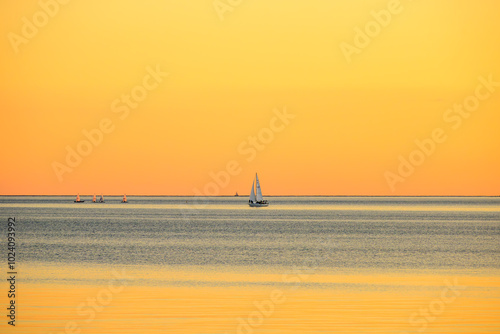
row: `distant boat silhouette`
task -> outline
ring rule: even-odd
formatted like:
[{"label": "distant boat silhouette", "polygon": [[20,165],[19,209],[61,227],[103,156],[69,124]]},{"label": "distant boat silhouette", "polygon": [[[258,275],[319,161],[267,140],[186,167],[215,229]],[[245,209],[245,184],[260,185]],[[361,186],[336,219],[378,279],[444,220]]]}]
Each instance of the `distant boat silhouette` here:
[{"label": "distant boat silhouette", "polygon": [[94,203],[96,203],[96,196],[94,193],[92,201]]},{"label": "distant boat silhouette", "polygon": [[127,200],[127,198],[125,194],[124,195],[122,201],[122,203],[128,203]]},{"label": "distant boat silhouette", "polygon": [[103,200],[103,195],[101,194],[99,201],[99,203],[105,203],[104,198]]},{"label": "distant boat silhouette", "polygon": [[[254,207],[266,207],[270,204],[267,200],[263,200],[262,192],[261,189],[257,173],[256,174],[255,180],[252,184],[251,194],[250,197],[249,202],[249,206]],[[254,186],[255,184],[256,191],[254,190]]]},{"label": "distant boat silhouette", "polygon": [[85,200],[80,200],[80,197],[78,193],[76,199],[74,202],[77,203],[83,203],[84,201]]},{"label": "distant boat silhouette", "polygon": [[238,197],[239,196],[238,192],[235,192],[237,193],[233,196]]}]

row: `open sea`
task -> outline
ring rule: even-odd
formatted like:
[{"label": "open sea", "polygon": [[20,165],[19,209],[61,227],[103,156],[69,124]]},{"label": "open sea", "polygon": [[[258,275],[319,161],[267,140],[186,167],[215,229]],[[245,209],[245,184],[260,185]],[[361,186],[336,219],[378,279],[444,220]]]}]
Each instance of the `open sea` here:
[{"label": "open sea", "polygon": [[[12,282],[4,280],[0,287],[1,314],[0,333],[198,333],[202,334],[251,333],[500,333],[500,197],[267,197],[271,204],[266,208],[249,208],[247,197],[152,197],[128,196],[129,203],[123,204],[120,197],[105,197],[105,203],[91,203],[91,196],[81,196],[85,203],[73,203],[74,196],[0,196],[3,260],[2,266],[6,278],[15,275],[15,299],[7,296]],[[8,218],[15,219],[15,265],[8,269]],[[9,304],[15,300],[15,326],[9,325]]]}]

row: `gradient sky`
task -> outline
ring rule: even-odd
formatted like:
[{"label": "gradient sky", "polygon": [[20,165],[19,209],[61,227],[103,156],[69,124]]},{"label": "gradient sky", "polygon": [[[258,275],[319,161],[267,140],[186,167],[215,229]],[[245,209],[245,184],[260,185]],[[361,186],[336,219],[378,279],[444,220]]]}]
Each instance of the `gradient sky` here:
[{"label": "gradient sky", "polygon": [[[52,16],[44,15],[38,1],[4,1],[0,3],[0,90],[2,157],[0,168],[0,194],[111,194],[192,195],[197,193],[248,194],[254,173],[258,172],[265,195],[500,195],[500,87],[496,87],[461,124],[446,111],[474,95],[481,76],[500,83],[500,2],[495,0],[467,1],[463,0],[417,1],[401,0],[399,10],[348,63],[340,43],[355,45],[356,27],[362,29],[375,18],[369,13],[386,9],[392,1],[244,0],[219,16],[211,0],[173,1],[73,0],[57,8],[49,6]],[[110,119],[114,128],[77,166],[57,177],[53,162],[66,166],[67,145],[74,149],[86,138],[81,131],[98,128],[102,119]],[[429,138],[435,128],[441,128],[446,138],[410,175],[390,186],[386,172],[397,174],[401,156],[407,159],[418,148],[414,141]],[[143,83],[148,70],[158,68],[170,74],[125,117],[117,111],[122,96]],[[277,109],[295,116],[252,156],[243,153],[251,146],[248,137],[268,134]],[[239,164],[238,172],[214,192],[210,172],[224,171],[231,160]],[[40,26],[35,33],[26,26],[34,17]]]}]

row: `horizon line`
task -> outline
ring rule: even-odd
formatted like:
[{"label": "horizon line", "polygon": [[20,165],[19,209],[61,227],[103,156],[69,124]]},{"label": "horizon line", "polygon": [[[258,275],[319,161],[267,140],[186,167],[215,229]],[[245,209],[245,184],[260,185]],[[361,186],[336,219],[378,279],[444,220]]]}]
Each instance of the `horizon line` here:
[{"label": "horizon line", "polygon": [[[266,195],[266,197],[500,197],[500,195]],[[132,196],[141,197],[209,197],[249,197],[249,194],[237,195],[239,196],[231,195],[205,195],[201,196],[197,195],[165,195],[131,194],[125,194],[128,197]],[[73,194],[0,194],[0,196],[11,196],[9,197],[18,196],[69,196],[73,197],[77,195]],[[124,194],[108,194],[107,197],[122,197]],[[91,197],[95,194],[76,194],[82,196],[87,196]]]}]

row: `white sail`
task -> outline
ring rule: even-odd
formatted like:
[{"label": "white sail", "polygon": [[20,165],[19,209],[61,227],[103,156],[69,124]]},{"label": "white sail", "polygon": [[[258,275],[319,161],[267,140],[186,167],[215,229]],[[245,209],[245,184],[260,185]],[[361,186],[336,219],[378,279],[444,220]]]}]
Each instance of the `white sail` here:
[{"label": "white sail", "polygon": [[256,175],[256,196],[257,202],[259,202],[263,201],[263,198],[261,189],[259,181],[257,174]]},{"label": "white sail", "polygon": [[254,180],[254,182],[253,180],[249,203],[248,203],[250,207],[265,207],[269,206],[269,202],[267,200],[263,200],[262,192],[257,173]]},{"label": "white sail", "polygon": [[250,198],[250,201],[253,202],[257,201],[256,200],[256,198],[254,188],[254,183],[253,181],[252,186]]}]

